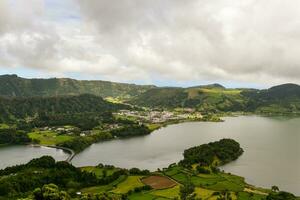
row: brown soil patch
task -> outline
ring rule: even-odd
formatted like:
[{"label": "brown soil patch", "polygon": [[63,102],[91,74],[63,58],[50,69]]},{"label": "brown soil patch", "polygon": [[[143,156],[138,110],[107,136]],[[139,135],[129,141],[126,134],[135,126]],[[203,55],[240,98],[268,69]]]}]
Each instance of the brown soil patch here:
[{"label": "brown soil patch", "polygon": [[176,182],[172,180],[167,177],[161,176],[150,176],[141,180],[144,184],[151,186],[154,189],[161,189],[170,188],[176,186],[177,184]]}]

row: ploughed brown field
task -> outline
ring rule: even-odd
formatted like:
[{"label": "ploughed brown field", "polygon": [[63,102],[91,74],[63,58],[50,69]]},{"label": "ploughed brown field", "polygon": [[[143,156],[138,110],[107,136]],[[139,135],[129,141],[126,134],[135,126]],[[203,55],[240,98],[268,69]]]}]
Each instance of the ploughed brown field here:
[{"label": "ploughed brown field", "polygon": [[176,186],[177,184],[176,182],[172,180],[167,177],[161,176],[150,176],[141,180],[144,184],[151,186],[154,189],[161,189],[170,188]]}]

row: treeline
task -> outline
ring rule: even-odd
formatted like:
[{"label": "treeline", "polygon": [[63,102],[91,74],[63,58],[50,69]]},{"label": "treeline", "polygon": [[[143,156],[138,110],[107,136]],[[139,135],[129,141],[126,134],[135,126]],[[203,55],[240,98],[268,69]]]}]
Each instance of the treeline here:
[{"label": "treeline", "polygon": [[31,140],[28,136],[26,132],[22,131],[19,131],[14,128],[7,128],[5,129],[0,129],[0,145],[3,144],[23,144],[30,143],[31,141]]},{"label": "treeline", "polygon": [[79,169],[66,162],[55,162],[54,158],[47,156],[45,156],[38,159],[34,159],[27,164],[7,168],[3,170],[0,170],[0,174],[6,178],[0,178],[0,196],[5,196],[9,199],[15,199],[15,197],[33,190],[46,184],[53,183],[63,188],[75,187],[84,186],[88,186],[93,185],[99,183],[95,175],[87,172],[83,172]]},{"label": "treeline", "polygon": [[115,137],[119,137],[122,138],[129,137],[146,135],[151,133],[150,129],[144,125],[139,125],[131,122],[131,123],[127,122],[123,127],[109,131],[100,131],[97,133],[83,137],[76,137],[71,140],[70,140],[57,145],[59,146],[69,148],[73,150],[78,153],[79,152],[83,150],[92,144],[98,142],[107,140],[112,139]]},{"label": "treeline", "polygon": [[190,148],[184,151],[184,155],[183,153],[184,158],[180,163],[181,165],[186,166],[190,166],[193,164],[199,164],[202,166],[211,166],[217,157],[218,162],[220,162],[216,165],[222,165],[234,160],[236,160],[243,153],[243,149],[241,148],[239,143],[231,139],[222,139],[222,140]]},{"label": "treeline", "polygon": [[[142,170],[135,168],[129,169],[131,170],[117,168],[112,174],[98,177],[93,172],[87,172],[68,163],[63,161],[57,162],[50,156],[43,156],[43,157],[32,160],[26,164],[9,167],[0,171],[0,199],[18,199],[21,197],[26,197],[33,193],[34,199],[43,200],[43,192],[45,185],[50,184],[49,186],[60,195],[65,196],[76,196],[76,192],[83,188],[98,185],[107,185],[115,181],[123,176],[136,175],[148,175],[151,173],[147,170]],[[105,168],[114,169],[114,166],[105,166],[99,163],[98,168]],[[67,192],[62,193],[58,190],[58,187]],[[143,190],[147,188],[138,188],[136,190]]]},{"label": "treeline", "polygon": [[114,119],[111,112],[107,111],[105,112],[91,113],[87,112],[71,114],[44,114],[46,113],[40,114],[37,118],[26,124],[28,125],[32,128],[35,127],[56,126],[72,125],[77,127],[84,131],[85,130],[90,130],[97,126],[101,123],[113,123]]},{"label": "treeline", "polygon": [[125,175],[129,175],[129,171],[124,169],[118,169],[111,175],[99,178],[93,173],[83,171],[64,161],[56,162],[52,157],[48,156],[43,156],[43,157],[36,159],[31,160],[29,163],[22,165],[18,165],[13,167],[9,167],[3,170],[0,170],[0,176],[6,178],[0,178],[0,197],[4,197],[7,199],[16,199],[23,196],[25,197],[36,188],[40,188],[47,184],[52,183],[67,191],[72,195],[81,188],[97,185],[106,185],[116,180],[121,176]]},{"label": "treeline", "polygon": [[137,136],[147,135],[151,133],[151,130],[146,126],[142,124],[143,125],[132,124],[134,125],[127,125],[123,127],[116,129],[112,130],[111,133],[114,136],[122,138],[126,137],[130,137]]},{"label": "treeline", "polygon": [[246,106],[246,111],[252,111],[264,112],[284,114],[289,113],[294,113],[292,112],[299,113],[300,111],[300,86],[295,84],[286,84],[282,85],[276,86],[266,90],[251,90],[242,92],[243,96],[247,97],[248,100]]},{"label": "treeline", "polygon": [[121,109],[126,109],[130,108],[126,105],[120,104],[115,104],[108,102],[104,100],[100,97],[95,96],[86,94],[87,95],[73,96],[66,96],[44,97],[13,98],[0,97],[0,122],[14,122],[20,120],[33,121],[34,119],[38,119],[36,123],[51,122],[56,123],[60,120],[65,118],[65,122],[77,120],[71,115],[82,113],[102,113],[115,111]]},{"label": "treeline", "polygon": [[110,132],[98,132],[98,133],[88,136],[82,137],[78,136],[74,138],[71,140],[58,144],[57,146],[59,146],[72,149],[73,150],[77,153],[84,150],[86,148],[94,143],[111,139],[113,139],[113,137]]}]

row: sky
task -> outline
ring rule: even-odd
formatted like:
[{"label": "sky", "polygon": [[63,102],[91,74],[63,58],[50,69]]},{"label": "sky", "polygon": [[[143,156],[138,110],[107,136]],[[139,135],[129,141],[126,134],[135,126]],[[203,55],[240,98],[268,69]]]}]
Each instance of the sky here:
[{"label": "sky", "polygon": [[249,87],[264,88],[283,83],[295,83],[300,84],[300,1],[290,0],[190,0],[186,1],[180,0],[6,0],[0,0],[0,74],[16,74],[23,77],[32,78],[68,77],[85,80],[89,79],[144,84],[155,84],[161,86],[188,86],[213,83],[220,83],[228,87]]}]

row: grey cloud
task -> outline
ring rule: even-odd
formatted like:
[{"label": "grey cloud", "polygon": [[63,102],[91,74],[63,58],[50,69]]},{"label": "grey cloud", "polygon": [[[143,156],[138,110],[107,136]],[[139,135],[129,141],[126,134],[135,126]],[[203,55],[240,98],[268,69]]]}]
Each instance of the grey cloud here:
[{"label": "grey cloud", "polygon": [[[246,0],[242,1],[222,0],[191,0],[187,1],[177,0],[91,0],[87,1],[73,0],[74,6],[79,7],[80,20],[76,22],[50,21],[45,13],[48,8],[41,0],[30,0],[33,7],[26,5],[20,0],[12,7],[8,0],[0,2],[0,7],[4,12],[0,12],[0,54],[3,58],[0,62],[0,66],[23,66],[61,72],[79,72],[89,74],[99,74],[110,79],[115,80],[166,79],[178,81],[233,81],[264,84],[268,85],[286,82],[293,82],[300,83],[300,58],[297,54],[300,50],[300,15],[298,11],[300,2],[292,0]],[[23,11],[16,17],[11,14],[21,7]],[[73,9],[69,7],[61,10],[68,10]]]}]

